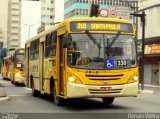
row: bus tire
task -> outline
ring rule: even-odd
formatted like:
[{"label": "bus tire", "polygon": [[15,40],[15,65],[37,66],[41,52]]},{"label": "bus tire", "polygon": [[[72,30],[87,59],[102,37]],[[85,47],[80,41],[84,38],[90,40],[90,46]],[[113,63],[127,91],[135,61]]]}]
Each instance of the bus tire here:
[{"label": "bus tire", "polygon": [[53,93],[54,93],[53,89],[54,85],[54,80],[52,76],[50,79],[50,94],[52,97],[53,99]]},{"label": "bus tire", "polygon": [[114,100],[114,97],[105,97],[103,98],[102,99],[103,103],[106,104],[112,104]]},{"label": "bus tire", "polygon": [[13,80],[12,81],[14,85],[16,84],[15,77],[15,75],[13,75]]},{"label": "bus tire", "polygon": [[34,83],[32,79],[31,84],[32,90],[32,94],[34,97],[38,97],[39,95],[39,91],[38,91],[34,89]]},{"label": "bus tire", "polygon": [[17,86],[18,86],[18,82],[14,81],[14,85]]},{"label": "bus tire", "polygon": [[58,105],[63,105],[63,103],[64,99],[56,95],[56,87],[55,86],[51,89],[53,89],[53,99],[55,104]]}]

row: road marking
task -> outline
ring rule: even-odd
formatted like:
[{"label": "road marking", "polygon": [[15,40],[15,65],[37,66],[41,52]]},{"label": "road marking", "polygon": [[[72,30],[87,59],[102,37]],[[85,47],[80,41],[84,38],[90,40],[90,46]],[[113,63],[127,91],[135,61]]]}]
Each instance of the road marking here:
[{"label": "road marking", "polygon": [[7,95],[10,97],[19,97],[26,96],[28,95]]},{"label": "road marking", "polygon": [[30,88],[24,87],[24,89],[29,90],[33,90]]},{"label": "road marking", "polygon": [[0,98],[0,102],[5,101],[7,101],[11,99],[7,96],[8,97],[2,97]]},{"label": "road marking", "polygon": [[141,94],[154,94],[154,91],[152,90],[139,90],[138,93]]}]

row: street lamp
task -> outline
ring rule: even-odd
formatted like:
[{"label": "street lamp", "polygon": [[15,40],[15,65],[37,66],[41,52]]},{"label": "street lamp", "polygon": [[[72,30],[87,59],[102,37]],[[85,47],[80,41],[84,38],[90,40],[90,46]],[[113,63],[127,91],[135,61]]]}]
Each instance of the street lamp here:
[{"label": "street lamp", "polygon": [[30,30],[31,26],[34,26],[36,24],[23,24],[26,25],[28,28],[28,40],[30,37]]}]

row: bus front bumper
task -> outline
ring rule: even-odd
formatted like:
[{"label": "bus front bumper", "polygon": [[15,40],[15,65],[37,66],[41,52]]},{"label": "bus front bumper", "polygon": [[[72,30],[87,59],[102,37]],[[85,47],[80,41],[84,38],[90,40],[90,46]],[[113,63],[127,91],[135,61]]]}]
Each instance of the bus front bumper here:
[{"label": "bus front bumper", "polygon": [[100,86],[90,85],[76,84],[68,82],[67,85],[67,98],[85,98],[85,97],[87,98],[92,97],[92,98],[96,97],[94,98],[109,97],[136,97],[138,93],[138,83],[140,82],[130,83],[131,84],[116,85]]},{"label": "bus front bumper", "polygon": [[20,83],[24,83],[24,77],[20,76],[15,76],[15,82]]}]

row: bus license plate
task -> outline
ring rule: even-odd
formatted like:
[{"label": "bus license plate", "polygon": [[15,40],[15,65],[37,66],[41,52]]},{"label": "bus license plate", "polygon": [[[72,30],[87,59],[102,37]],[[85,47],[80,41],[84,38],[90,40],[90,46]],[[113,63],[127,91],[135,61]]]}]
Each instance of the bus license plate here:
[{"label": "bus license plate", "polygon": [[111,87],[100,87],[100,90],[103,91],[111,91]]}]

